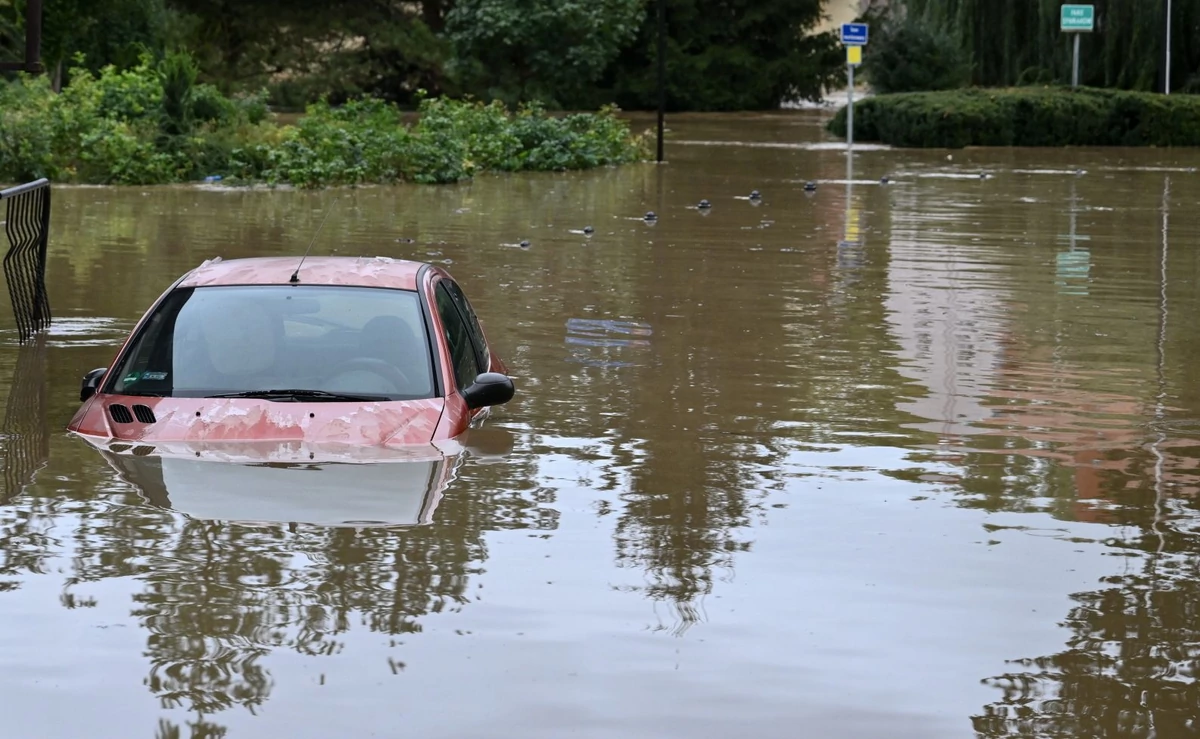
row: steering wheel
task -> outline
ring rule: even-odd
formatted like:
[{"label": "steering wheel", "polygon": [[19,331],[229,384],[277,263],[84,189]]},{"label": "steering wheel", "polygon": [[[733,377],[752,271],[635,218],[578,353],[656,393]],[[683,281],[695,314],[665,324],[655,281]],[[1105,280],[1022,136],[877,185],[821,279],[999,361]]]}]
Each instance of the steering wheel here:
[{"label": "steering wheel", "polygon": [[395,392],[399,392],[410,383],[406,375],[393,365],[380,359],[359,357],[345,361],[336,366],[332,372],[326,377],[327,381],[342,374],[355,371],[363,371],[371,373],[384,379],[392,385]]}]

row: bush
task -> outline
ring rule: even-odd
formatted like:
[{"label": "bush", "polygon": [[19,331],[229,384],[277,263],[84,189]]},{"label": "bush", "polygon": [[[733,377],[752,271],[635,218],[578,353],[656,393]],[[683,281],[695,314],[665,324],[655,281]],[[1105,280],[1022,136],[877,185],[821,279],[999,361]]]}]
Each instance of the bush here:
[{"label": "bush", "polygon": [[969,84],[971,69],[968,59],[954,37],[909,15],[903,21],[887,21],[872,39],[870,48],[864,59],[863,68],[874,92],[883,94],[903,92],[944,90],[964,87]]},{"label": "bush", "polygon": [[16,82],[0,85],[0,182],[41,177],[98,184],[159,184],[193,180],[216,173],[232,180],[311,187],[400,181],[443,183],[467,179],[479,171],[566,170],[625,163],[648,156],[644,139],[633,135],[614,109],[556,118],[531,105],[512,113],[501,104],[423,98],[416,125],[405,125],[395,104],[367,97],[334,107],[324,100],[310,106],[295,126],[279,126],[268,120],[264,93],[236,100],[227,98],[213,87],[196,83],[196,65],[186,53],[171,53],[155,64],[148,56],[126,71],[105,66],[96,76],[76,67],[62,94],[53,93],[45,77],[22,76]]},{"label": "bush", "polygon": [[627,124],[616,117],[616,110],[608,107],[595,114],[578,114],[562,118],[549,117],[539,107],[527,106],[511,114],[503,104],[433,98],[422,100],[416,125],[403,125],[396,105],[369,97],[332,108],[325,100],[309,106],[304,117],[294,126],[281,127],[276,138],[232,152],[232,171],[238,179],[304,187],[392,182],[404,180],[430,184],[465,180],[482,171],[557,170],[579,169],[627,163],[648,157],[644,138],[632,136]]},{"label": "bush", "polygon": [[[1025,146],[1200,146],[1200,96],[1176,94],[1165,96],[1154,93],[1091,88],[1034,87],[995,89],[974,88],[953,91],[875,95],[855,104],[855,139],[906,147]],[[831,134],[846,136],[846,112],[844,107],[826,125]]]}]

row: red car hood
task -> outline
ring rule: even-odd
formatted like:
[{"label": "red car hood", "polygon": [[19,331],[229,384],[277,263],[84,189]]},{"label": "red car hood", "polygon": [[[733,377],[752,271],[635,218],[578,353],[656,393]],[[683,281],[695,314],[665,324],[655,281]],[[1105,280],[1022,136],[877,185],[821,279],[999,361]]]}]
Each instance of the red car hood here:
[{"label": "red car hood", "polygon": [[84,436],[143,443],[233,441],[291,441],[321,444],[333,443],[360,446],[429,444],[446,403],[440,398],[418,400],[354,403],[330,402],[297,403],[238,398],[152,398],[136,396],[98,395],[89,400],[72,419],[69,429]]}]

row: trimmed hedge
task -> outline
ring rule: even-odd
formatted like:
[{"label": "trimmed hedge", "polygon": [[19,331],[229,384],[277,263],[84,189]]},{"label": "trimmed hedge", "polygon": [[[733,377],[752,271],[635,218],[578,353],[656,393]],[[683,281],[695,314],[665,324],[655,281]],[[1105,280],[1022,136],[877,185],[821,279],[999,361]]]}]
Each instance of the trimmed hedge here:
[{"label": "trimmed hedge", "polygon": [[[948,91],[905,93],[871,96],[855,104],[855,139],[905,147],[932,148],[959,148],[969,146],[1059,147],[1064,146],[1200,146],[1200,95],[1173,94],[1168,96],[1155,93],[1096,88],[1024,87],[999,89],[971,88]],[[846,111],[843,107],[826,126],[831,133],[844,138],[846,134]]]}]

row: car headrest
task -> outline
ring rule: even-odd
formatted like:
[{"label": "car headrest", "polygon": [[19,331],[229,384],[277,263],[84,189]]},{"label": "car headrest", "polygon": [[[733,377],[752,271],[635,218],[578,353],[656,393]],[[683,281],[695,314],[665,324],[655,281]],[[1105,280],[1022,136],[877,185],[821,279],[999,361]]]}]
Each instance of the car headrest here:
[{"label": "car headrest", "polygon": [[248,376],[263,371],[274,363],[277,325],[274,318],[259,307],[249,302],[229,310],[228,316],[208,318],[202,325],[202,333],[210,362],[216,371],[228,376]]}]

